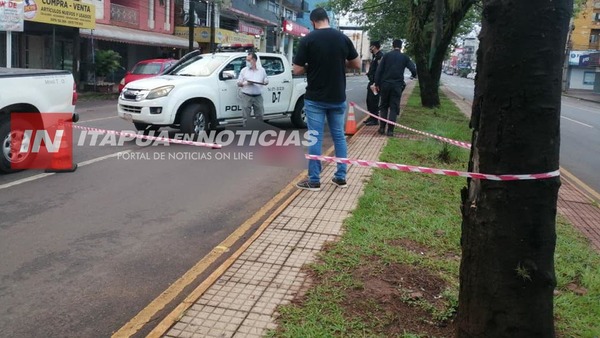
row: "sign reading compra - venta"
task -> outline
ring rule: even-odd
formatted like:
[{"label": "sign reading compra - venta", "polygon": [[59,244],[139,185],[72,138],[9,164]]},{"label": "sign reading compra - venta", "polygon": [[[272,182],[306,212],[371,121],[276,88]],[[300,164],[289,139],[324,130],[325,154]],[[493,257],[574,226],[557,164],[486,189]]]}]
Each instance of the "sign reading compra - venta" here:
[{"label": "sign reading compra - venta", "polygon": [[73,0],[29,0],[25,1],[24,12],[25,20],[49,24],[91,29],[95,29],[95,6],[77,1]]}]

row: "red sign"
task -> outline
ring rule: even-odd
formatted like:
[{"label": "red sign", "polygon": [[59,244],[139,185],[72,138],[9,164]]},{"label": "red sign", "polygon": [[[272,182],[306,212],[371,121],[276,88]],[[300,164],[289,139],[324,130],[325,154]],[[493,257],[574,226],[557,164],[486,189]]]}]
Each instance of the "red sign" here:
[{"label": "red sign", "polygon": [[284,32],[291,35],[301,37],[306,35],[309,33],[309,29],[292,21],[286,20],[284,20],[283,24]]},{"label": "red sign", "polygon": [[240,33],[244,33],[252,35],[262,35],[264,30],[260,27],[259,27],[245,23],[241,21],[240,20],[238,27]]},{"label": "red sign", "polygon": [[70,123],[72,117],[72,113],[11,113],[9,141],[10,139],[10,148],[6,158],[10,163],[12,169],[41,169],[60,170],[73,168],[72,155],[72,127]]}]

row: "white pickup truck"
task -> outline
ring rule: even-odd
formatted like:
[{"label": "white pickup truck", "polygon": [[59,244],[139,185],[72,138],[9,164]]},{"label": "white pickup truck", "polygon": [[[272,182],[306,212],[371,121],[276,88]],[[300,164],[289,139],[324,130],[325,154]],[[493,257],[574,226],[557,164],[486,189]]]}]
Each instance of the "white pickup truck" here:
[{"label": "white pickup truck", "polygon": [[11,163],[18,161],[25,161],[28,154],[11,151],[11,137],[25,137],[21,132],[19,136],[15,130],[11,132],[10,123],[10,113],[69,113],[73,114],[72,122],[77,122],[78,118],[74,111],[77,98],[76,87],[72,74],[68,71],[12,68],[0,68],[0,139],[2,147],[2,153],[0,157],[0,172],[12,172]]},{"label": "white pickup truck", "polygon": [[[133,122],[137,130],[155,130],[163,126],[169,126],[178,128],[185,133],[195,134],[228,125],[239,125],[243,124],[240,91],[237,85],[237,78],[241,69],[245,66],[247,53],[233,52],[206,54],[191,52],[183,57],[180,61],[160,76],[134,81],[126,85],[118,99],[118,116]],[[304,112],[304,96],[306,89],[306,78],[293,76],[290,64],[283,55],[272,53],[257,53],[262,67],[266,70],[270,83],[263,88],[264,110],[264,120],[290,117],[294,126],[300,128],[306,127],[306,120]]]}]

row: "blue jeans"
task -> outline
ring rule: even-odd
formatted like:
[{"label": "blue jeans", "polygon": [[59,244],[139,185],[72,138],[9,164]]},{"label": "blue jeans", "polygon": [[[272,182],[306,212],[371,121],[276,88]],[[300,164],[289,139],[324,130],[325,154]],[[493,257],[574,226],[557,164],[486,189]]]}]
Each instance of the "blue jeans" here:
[{"label": "blue jeans", "polygon": [[[325,120],[326,118],[333,141],[335,150],[335,156],[339,158],[347,158],[347,145],[344,130],[346,102],[332,103],[308,100],[304,99],[304,105],[307,121],[307,126],[309,131],[316,131],[317,142],[308,148],[310,155],[322,155],[322,146]],[[308,177],[309,181],[315,183],[320,182],[321,165],[321,161],[315,160],[309,160],[308,167]],[[346,180],[347,165],[338,163],[334,178]]]}]

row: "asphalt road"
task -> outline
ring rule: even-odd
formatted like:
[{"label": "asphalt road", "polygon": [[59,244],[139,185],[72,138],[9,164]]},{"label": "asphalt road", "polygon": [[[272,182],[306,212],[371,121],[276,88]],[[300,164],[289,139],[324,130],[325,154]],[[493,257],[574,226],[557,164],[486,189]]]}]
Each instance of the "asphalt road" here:
[{"label": "asphalt road", "polygon": [[[594,190],[600,193],[600,146],[600,103],[588,102],[564,96],[563,95],[561,109],[561,136],[560,165]],[[474,80],[443,74],[441,82],[457,94],[472,103],[474,93]]]},{"label": "asphalt road", "polygon": [[[304,170],[303,149],[295,146],[285,153],[286,162],[274,158],[259,148],[233,144],[225,149],[199,149],[181,145],[142,146],[133,141],[126,142],[121,146],[91,146],[87,140],[74,148],[74,159],[81,166],[74,173],[48,174],[38,171],[28,171],[0,176],[0,335],[4,337],[107,337],[127,322],[215,247]],[[114,130],[133,130],[132,125],[115,117],[115,102],[80,102],[77,107],[82,119],[77,125]],[[366,94],[366,76],[348,77],[348,100],[364,105]],[[289,122],[282,120],[257,128],[294,131]],[[332,145],[326,134],[325,150]],[[75,131],[75,140],[79,140],[80,132]],[[128,150],[127,156],[116,154]],[[194,152],[196,157],[184,158]],[[264,156],[275,162],[265,162]],[[363,116],[357,111],[357,120]]]}]

